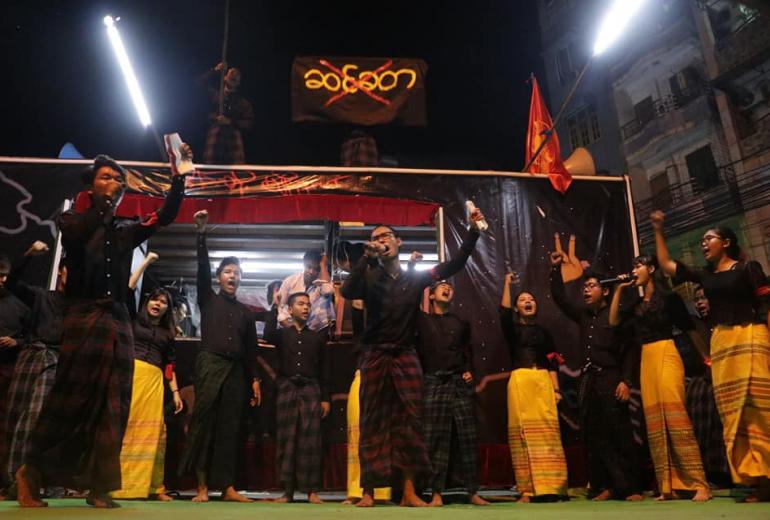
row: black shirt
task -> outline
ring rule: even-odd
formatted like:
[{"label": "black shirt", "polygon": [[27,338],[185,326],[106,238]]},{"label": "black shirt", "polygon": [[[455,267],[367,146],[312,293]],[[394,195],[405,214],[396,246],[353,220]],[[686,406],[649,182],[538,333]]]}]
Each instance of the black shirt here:
[{"label": "black shirt", "polygon": [[144,361],[163,370],[166,365],[175,363],[175,339],[173,334],[167,328],[147,322],[146,320],[140,317],[135,320],[133,325],[134,347],[134,353],[135,359]]},{"label": "black shirt", "polygon": [[635,367],[637,363],[638,351],[629,344],[624,348],[619,331],[609,324],[609,306],[607,305],[596,311],[584,304],[576,304],[567,300],[560,268],[556,266],[551,271],[550,279],[551,293],[554,301],[564,314],[579,326],[581,361],[582,367],[589,364],[603,368],[612,368],[620,371],[622,380],[629,385],[634,381]]},{"label": "black shirt", "polygon": [[679,295],[675,293],[662,294],[661,290],[656,290],[649,301],[645,302],[642,297],[636,297],[631,304],[621,309],[621,317],[624,321],[628,320],[632,324],[635,336],[639,339],[642,344],[652,343],[661,340],[674,338],[674,327],[683,332],[694,330],[694,323],[684,303]]},{"label": "black shirt", "polygon": [[197,275],[197,296],[201,314],[201,349],[234,359],[243,360],[252,377],[258,377],[256,324],[253,311],[233,297],[221,293],[215,293],[212,287],[211,267],[204,234],[197,233],[197,258],[198,262]]},{"label": "black shirt", "polygon": [[360,341],[364,347],[374,345],[390,345],[398,347],[410,347],[415,345],[415,325],[423,292],[432,282],[450,277],[462,269],[474,248],[479,236],[477,229],[472,227],[461,246],[457,256],[449,261],[439,264],[428,271],[406,270],[393,277],[379,264],[378,260],[364,255],[353,268],[339,291],[347,299],[364,299],[366,312],[366,327]]},{"label": "black shirt", "polygon": [[424,374],[432,374],[438,372],[462,373],[471,371],[470,330],[469,324],[452,313],[440,314],[428,314],[420,311],[417,321],[418,338],[417,349]]},{"label": "black shirt", "polygon": [[500,307],[500,314],[501,327],[509,349],[513,370],[521,368],[538,368],[553,371],[558,371],[558,359],[551,334],[541,325],[534,323],[519,323],[514,316],[513,308]]},{"label": "black shirt", "polygon": [[14,295],[4,288],[0,288],[0,337],[8,336],[14,338],[18,344],[16,347],[0,347],[0,363],[11,363],[15,358],[19,349],[23,347],[25,343],[24,339],[25,329],[28,323],[30,312],[28,307]]},{"label": "black shirt", "polygon": [[59,348],[62,338],[63,294],[57,291],[50,291],[40,287],[28,285],[20,279],[29,267],[29,257],[24,257],[12,271],[6,282],[6,288],[22,301],[30,310],[28,331],[26,340],[30,343],[35,342],[41,342],[50,347]]},{"label": "black shirt", "polygon": [[85,299],[110,298],[119,303],[125,303],[127,299],[128,285],[134,249],[157,231],[160,226],[168,225],[176,218],[184,193],[184,177],[174,176],[164,204],[161,208],[141,220],[115,217],[112,206],[93,204],[83,214],[71,210],[62,214],[59,220],[62,242],[67,254],[65,261],[68,271],[68,279],[65,294],[68,298]]},{"label": "black shirt", "polygon": [[273,309],[266,322],[264,334],[265,340],[276,346],[278,366],[274,367],[279,377],[291,378],[297,376],[315,380],[319,383],[322,401],[329,402],[330,398],[330,358],[326,353],[327,333],[312,330],[306,327],[299,331],[294,325],[278,329],[277,324],[277,309]]},{"label": "black shirt", "polygon": [[684,281],[697,282],[701,284],[709,301],[709,320],[715,325],[743,325],[751,323],[766,323],[768,299],[770,295],[770,287],[760,264],[754,261],[748,262],[737,262],[730,271],[714,272],[706,268],[698,268],[687,266],[677,261],[676,277]]}]

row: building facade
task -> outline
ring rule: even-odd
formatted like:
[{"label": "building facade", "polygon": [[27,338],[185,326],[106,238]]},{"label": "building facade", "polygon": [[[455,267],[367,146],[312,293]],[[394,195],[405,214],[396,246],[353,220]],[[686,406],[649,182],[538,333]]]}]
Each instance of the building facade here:
[{"label": "building facade", "polygon": [[[641,248],[649,251],[654,247],[648,215],[655,208],[667,212],[667,226],[672,253],[688,262],[700,263],[700,238],[706,226],[724,225],[734,228],[747,255],[770,268],[770,82],[770,16],[762,9],[732,0],[665,0],[647,3],[619,41],[606,54],[595,57],[585,87],[579,87],[577,99],[596,96],[605,104],[597,133],[606,144],[587,146],[598,165],[612,165],[611,173],[627,174],[631,177]],[[573,27],[598,26],[602,11],[608,7],[611,1],[581,2],[541,0],[540,12],[551,108],[556,110],[570,85],[561,86],[559,53],[563,42],[546,37],[561,23]],[[586,49],[595,36],[588,31],[572,29],[562,34],[576,36],[576,45]],[[560,136],[571,135],[568,123],[557,128]]]}]

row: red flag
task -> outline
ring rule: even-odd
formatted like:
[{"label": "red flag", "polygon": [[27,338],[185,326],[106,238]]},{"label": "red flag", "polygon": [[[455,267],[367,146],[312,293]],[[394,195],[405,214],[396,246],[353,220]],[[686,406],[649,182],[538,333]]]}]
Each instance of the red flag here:
[{"label": "red flag", "polygon": [[[542,173],[548,174],[553,188],[564,194],[572,183],[572,177],[563,164],[558,137],[554,129],[551,137],[529,169],[529,173],[537,174]],[[536,79],[533,74],[531,78],[532,86],[532,94],[529,117],[526,146],[526,162],[527,165],[546,136],[545,131],[550,130],[553,126],[552,118],[543,99]]]}]

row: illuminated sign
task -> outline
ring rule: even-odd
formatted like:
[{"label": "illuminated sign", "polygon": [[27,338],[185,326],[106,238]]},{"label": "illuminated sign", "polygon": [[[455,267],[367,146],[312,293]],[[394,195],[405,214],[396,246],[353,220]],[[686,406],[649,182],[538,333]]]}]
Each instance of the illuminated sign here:
[{"label": "illuminated sign", "polygon": [[345,122],[366,125],[386,124],[425,125],[424,96],[424,76],[428,66],[421,60],[394,58],[333,58],[299,57],[294,60],[292,75],[292,108],[294,121]]}]

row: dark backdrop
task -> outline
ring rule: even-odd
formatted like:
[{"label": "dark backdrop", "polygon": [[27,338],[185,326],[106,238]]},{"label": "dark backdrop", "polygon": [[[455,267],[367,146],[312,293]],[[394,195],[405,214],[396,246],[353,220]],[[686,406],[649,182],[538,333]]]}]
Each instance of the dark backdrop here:
[{"label": "dark backdrop", "polygon": [[[461,167],[517,170],[522,168],[530,89],[525,82],[532,71],[543,81],[536,2],[482,0],[473,2],[454,0],[394,0],[376,3],[345,0],[331,2],[231,0],[229,62],[243,71],[243,93],[253,102],[256,115],[255,130],[246,137],[247,163],[338,165],[340,143],[351,130],[350,126],[290,123],[290,74],[292,59],[298,55],[419,57],[428,63],[427,86],[428,127],[424,128],[378,127],[371,129],[382,152],[409,166]],[[122,159],[159,160],[152,136],[141,128],[101,22],[105,13],[123,17],[118,25],[159,132],[177,131],[202,152],[208,106],[204,94],[193,85],[196,77],[220,61],[224,0],[61,0],[27,0],[23,2],[3,2],[0,8],[0,46],[3,50],[5,74],[0,85],[0,109],[4,123],[0,132],[0,155],[54,157],[65,142],[72,141],[87,158],[103,152]]]}]

